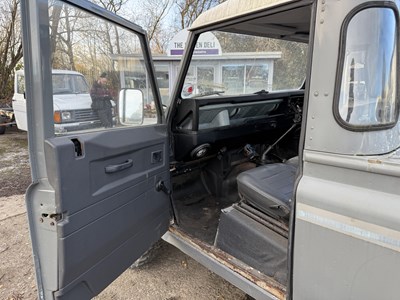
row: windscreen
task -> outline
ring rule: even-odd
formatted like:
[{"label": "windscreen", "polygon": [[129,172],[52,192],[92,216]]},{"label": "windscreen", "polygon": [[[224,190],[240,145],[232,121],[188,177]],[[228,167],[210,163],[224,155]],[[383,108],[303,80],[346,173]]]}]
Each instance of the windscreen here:
[{"label": "windscreen", "polygon": [[299,89],[306,78],[306,69],[308,45],[304,43],[233,33],[214,31],[204,33],[199,36],[185,80],[181,96],[185,98],[215,95],[242,95],[251,94],[263,91],[271,91],[295,89]]},{"label": "windscreen", "polygon": [[89,93],[89,88],[87,83],[82,75],[72,74],[53,74],[52,77],[53,90],[53,94],[85,94]]}]

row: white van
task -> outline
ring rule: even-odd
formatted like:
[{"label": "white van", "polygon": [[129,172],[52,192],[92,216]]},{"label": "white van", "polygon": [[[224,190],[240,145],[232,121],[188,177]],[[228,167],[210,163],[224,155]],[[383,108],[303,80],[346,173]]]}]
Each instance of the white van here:
[{"label": "white van", "polygon": [[[54,123],[56,133],[63,133],[71,131],[87,129],[101,126],[97,113],[91,109],[92,100],[90,96],[90,88],[84,76],[80,72],[65,70],[53,70],[52,72]],[[27,118],[26,109],[25,86],[24,71],[20,70],[16,72],[14,86],[13,106],[17,127],[21,130],[27,131]],[[114,107],[116,103],[112,103]]]}]

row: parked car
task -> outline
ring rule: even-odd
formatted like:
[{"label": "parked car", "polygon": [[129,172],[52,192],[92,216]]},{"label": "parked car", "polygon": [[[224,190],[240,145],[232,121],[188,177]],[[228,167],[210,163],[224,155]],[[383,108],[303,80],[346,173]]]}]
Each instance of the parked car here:
[{"label": "parked car", "polygon": [[6,130],[6,128],[10,126],[15,125],[15,120],[13,110],[12,108],[0,108],[0,134],[4,134]]},{"label": "parked car", "polygon": [[[91,109],[92,100],[90,96],[90,88],[84,76],[80,72],[65,70],[52,70],[53,102],[53,111],[54,128],[56,133],[62,133],[99,127],[101,126],[99,118],[96,111]],[[26,103],[30,99],[26,99],[25,88],[25,76],[23,70],[18,70],[15,75],[13,106],[15,117],[18,129],[28,131],[27,116],[27,108]],[[115,108],[115,103],[113,100],[112,104]]]}]

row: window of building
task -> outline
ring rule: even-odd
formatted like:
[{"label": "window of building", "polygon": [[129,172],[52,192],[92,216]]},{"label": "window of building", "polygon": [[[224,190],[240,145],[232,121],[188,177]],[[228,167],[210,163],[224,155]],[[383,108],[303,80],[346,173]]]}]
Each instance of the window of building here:
[{"label": "window of building", "polygon": [[212,66],[197,66],[197,85],[200,93],[203,92],[213,91],[215,89],[214,80],[214,67]]},{"label": "window of building", "polygon": [[226,94],[230,94],[234,95],[239,94],[243,94],[244,88],[244,66],[237,65],[233,65],[231,66],[223,66],[222,69],[222,84],[224,85]]},{"label": "window of building", "polygon": [[262,65],[246,65],[246,74],[245,89],[245,93],[252,93],[257,92],[263,89],[266,90],[271,90],[272,87],[269,85],[268,80],[268,67],[267,63]]},{"label": "window of building", "polygon": [[168,105],[169,105],[169,99],[170,93],[169,84],[169,66],[167,65],[157,65],[156,63],[155,67],[156,79],[157,79],[158,87],[159,88],[162,101],[163,104]]}]

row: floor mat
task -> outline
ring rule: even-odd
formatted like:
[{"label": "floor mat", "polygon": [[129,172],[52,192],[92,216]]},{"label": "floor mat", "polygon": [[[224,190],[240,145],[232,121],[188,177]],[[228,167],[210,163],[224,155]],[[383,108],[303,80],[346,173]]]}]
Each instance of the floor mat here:
[{"label": "floor mat", "polygon": [[195,199],[197,201],[176,201],[176,208],[178,215],[179,223],[179,227],[186,232],[194,237],[199,239],[211,245],[213,245],[219,221],[220,214],[222,208],[217,198],[213,196],[203,196],[205,197]]}]

